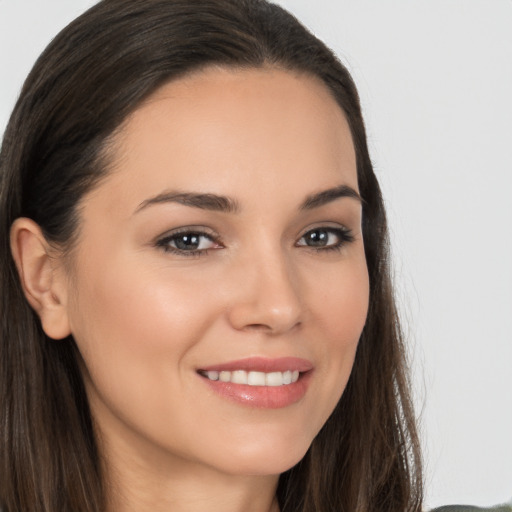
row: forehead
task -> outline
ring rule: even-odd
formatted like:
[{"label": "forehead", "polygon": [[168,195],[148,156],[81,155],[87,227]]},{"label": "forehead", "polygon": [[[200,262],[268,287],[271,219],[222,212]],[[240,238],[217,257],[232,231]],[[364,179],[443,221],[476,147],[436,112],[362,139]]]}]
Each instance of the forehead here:
[{"label": "forehead", "polygon": [[302,184],[306,193],[344,183],[357,189],[356,159],[350,131],[345,116],[328,89],[320,80],[310,76],[273,68],[251,69],[229,69],[209,68],[164,85],[144,102],[126,121],[115,140],[112,178],[114,188],[135,204],[143,195],[150,196],[170,188],[233,195],[243,200],[243,196],[270,189],[282,191]]}]

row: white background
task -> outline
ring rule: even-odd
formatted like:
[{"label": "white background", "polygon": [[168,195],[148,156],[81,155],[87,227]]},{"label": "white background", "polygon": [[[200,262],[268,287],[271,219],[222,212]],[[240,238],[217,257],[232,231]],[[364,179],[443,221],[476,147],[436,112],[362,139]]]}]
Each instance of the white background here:
[{"label": "white background", "polygon": [[[371,153],[386,199],[391,225],[398,293],[411,349],[417,406],[422,412],[422,437],[425,451],[427,506],[458,502],[488,505],[509,500],[512,496],[512,46],[512,0],[337,0],[281,0],[281,4],[291,10],[338,54],[352,72],[360,91],[368,130]],[[2,133],[23,80],[39,53],[60,28],[94,2],[85,0],[0,0],[0,129]]]}]

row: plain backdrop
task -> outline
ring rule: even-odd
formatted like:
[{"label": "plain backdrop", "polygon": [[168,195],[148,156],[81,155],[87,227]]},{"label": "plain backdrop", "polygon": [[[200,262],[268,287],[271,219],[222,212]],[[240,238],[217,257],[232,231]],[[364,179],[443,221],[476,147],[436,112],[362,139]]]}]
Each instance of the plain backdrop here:
[{"label": "plain backdrop", "polygon": [[[399,303],[412,356],[416,403],[421,419],[426,472],[426,506],[458,502],[487,505],[508,501],[512,496],[512,46],[512,0],[283,0],[279,1],[331,47],[352,72],[360,92],[367,125],[371,155],[386,198],[390,220]],[[22,82],[40,52],[62,26],[95,2],[88,0],[0,0],[0,129],[2,133]]]}]

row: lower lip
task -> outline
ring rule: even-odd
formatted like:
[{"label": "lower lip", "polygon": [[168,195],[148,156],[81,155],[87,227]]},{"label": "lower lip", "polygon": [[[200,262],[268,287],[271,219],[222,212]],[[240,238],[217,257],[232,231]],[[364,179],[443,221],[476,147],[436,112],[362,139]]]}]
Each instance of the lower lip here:
[{"label": "lower lip", "polygon": [[278,386],[253,386],[241,384],[235,384],[230,382],[214,381],[200,375],[200,376],[213,391],[225,398],[250,407],[265,409],[277,409],[289,406],[301,400],[306,393],[312,372],[308,371],[300,374],[299,379],[294,383]]}]

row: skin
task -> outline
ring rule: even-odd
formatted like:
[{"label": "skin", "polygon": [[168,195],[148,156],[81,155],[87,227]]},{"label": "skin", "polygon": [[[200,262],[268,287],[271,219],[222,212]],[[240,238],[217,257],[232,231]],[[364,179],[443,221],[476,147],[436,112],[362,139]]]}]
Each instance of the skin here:
[{"label": "skin", "polygon": [[[367,312],[368,280],[361,229],[361,202],[353,197],[341,197],[310,209],[299,208],[310,195],[344,185],[358,191],[354,148],[345,116],[325,86],[313,78],[277,69],[227,70],[214,67],[163,86],[127,120],[115,140],[111,174],[82,200],[80,236],[70,260],[54,254],[32,221],[19,218],[12,230],[12,247],[28,299],[39,314],[47,335],[59,339],[72,332],[83,358],[83,373],[109,481],[111,510],[120,511],[277,511],[274,497],[279,474],[298,463],[329,416],[346,386]],[[201,367],[255,356],[276,357],[293,356],[309,360],[314,367],[306,394],[296,403],[279,409],[255,408],[214,393],[196,371]],[[238,211],[213,211],[168,201],[145,203],[150,199],[170,191],[216,194],[231,197]],[[199,254],[167,252],[159,241],[178,229],[192,226],[191,231],[206,231]],[[304,234],[321,227],[328,236],[328,249],[309,246]],[[341,239],[332,229],[349,229],[352,239],[333,249]]]}]

